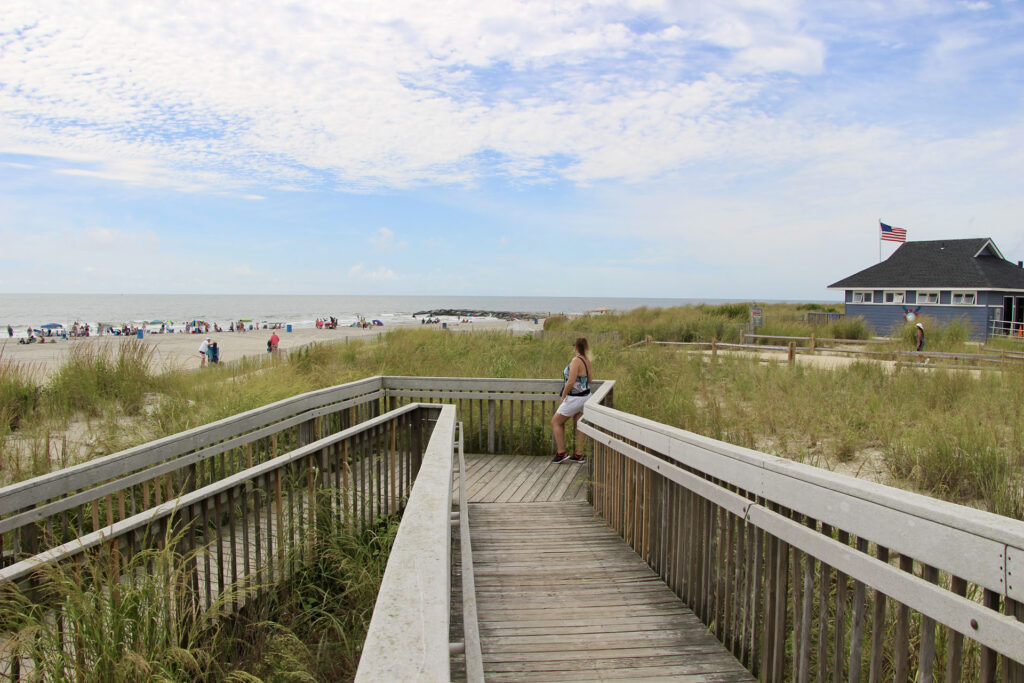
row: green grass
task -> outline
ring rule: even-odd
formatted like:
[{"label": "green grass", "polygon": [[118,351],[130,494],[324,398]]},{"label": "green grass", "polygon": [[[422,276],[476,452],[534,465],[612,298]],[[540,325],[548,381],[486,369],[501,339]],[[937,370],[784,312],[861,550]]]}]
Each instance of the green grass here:
[{"label": "green grass", "polygon": [[[31,661],[31,680],[160,681],[330,681],[352,680],[399,520],[391,518],[358,534],[337,524],[321,530],[314,562],[304,561],[300,547],[288,561],[298,568],[286,583],[275,587],[228,588],[206,609],[196,608],[188,590],[187,564],[201,549],[183,555],[179,550],[181,535],[166,535],[159,549],[143,550],[130,559],[93,551],[77,562],[41,567],[28,594],[9,587],[0,592],[0,630],[13,634],[8,645],[24,660]],[[237,613],[226,616],[228,606],[245,591],[248,603]]]},{"label": "green grass", "polygon": [[[32,392],[34,407],[22,413],[19,431],[43,435],[48,422],[74,408],[91,417],[95,426],[93,452],[109,452],[197,426],[303,392],[379,374],[445,376],[558,378],[571,352],[572,339],[579,333],[592,335],[595,377],[617,379],[616,407],[663,423],[830,469],[857,460],[866,452],[879,452],[894,483],[948,499],[1018,516],[1018,493],[1007,498],[1000,490],[1020,490],[1015,473],[1023,454],[1021,397],[1024,393],[1024,371],[1014,369],[975,377],[953,371],[890,373],[871,361],[830,369],[760,363],[723,354],[712,364],[704,356],[661,347],[624,348],[630,341],[658,329],[695,327],[714,332],[715,325],[736,325],[748,308],[744,305],[638,310],[627,314],[551,321],[543,338],[495,333],[453,334],[438,330],[400,329],[387,333],[378,344],[355,341],[333,345],[311,345],[277,361],[265,359],[152,376],[130,343],[117,356],[74,356],[49,385]],[[965,328],[958,323],[944,328],[927,323],[929,350],[961,344]],[[5,479],[35,475],[49,466],[43,457],[16,468],[7,463]],[[786,331],[796,331],[798,307],[786,305],[766,319],[791,317]]]}]

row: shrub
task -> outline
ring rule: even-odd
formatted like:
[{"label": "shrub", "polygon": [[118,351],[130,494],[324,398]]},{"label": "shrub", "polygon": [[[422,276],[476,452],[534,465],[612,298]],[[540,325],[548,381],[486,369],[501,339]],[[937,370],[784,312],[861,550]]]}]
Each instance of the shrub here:
[{"label": "shrub", "polygon": [[145,393],[157,383],[150,370],[150,362],[153,350],[137,340],[129,340],[116,345],[90,344],[74,347],[65,362],[58,370],[48,386],[47,403],[64,415],[78,410],[91,415],[99,414],[104,405],[115,404],[119,410],[129,414],[135,414],[141,409]]},{"label": "shrub", "polygon": [[26,417],[37,407],[41,394],[41,388],[32,379],[29,371],[25,367],[3,359],[0,354],[0,431],[18,428]]},{"label": "shrub", "polygon": [[828,332],[833,338],[842,339],[870,339],[873,335],[873,331],[868,323],[860,316],[852,318],[843,318],[832,323]]}]

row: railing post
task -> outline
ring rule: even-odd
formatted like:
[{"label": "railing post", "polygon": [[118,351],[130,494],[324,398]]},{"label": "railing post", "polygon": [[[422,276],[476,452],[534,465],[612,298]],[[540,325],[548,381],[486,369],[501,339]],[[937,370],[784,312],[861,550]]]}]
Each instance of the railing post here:
[{"label": "railing post", "polygon": [[810,350],[812,354],[816,351],[816,336],[815,332],[812,332],[810,338]]},{"label": "railing post", "polygon": [[493,454],[495,451],[495,399],[488,399],[488,441],[487,443],[488,453]]},{"label": "railing post", "polygon": [[741,328],[740,331],[739,341],[740,345],[746,344],[745,343],[745,330]]},{"label": "railing post", "polygon": [[796,348],[796,343],[792,341],[788,343],[788,361],[791,365],[795,362]]}]

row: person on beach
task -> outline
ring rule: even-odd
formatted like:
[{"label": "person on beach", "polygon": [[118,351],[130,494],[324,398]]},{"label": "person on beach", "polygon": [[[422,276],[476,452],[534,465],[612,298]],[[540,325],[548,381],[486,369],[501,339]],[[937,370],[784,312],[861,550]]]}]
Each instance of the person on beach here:
[{"label": "person on beach", "polygon": [[[587,359],[589,348],[587,338],[581,337],[574,342],[575,356],[563,371],[564,384],[560,397],[560,403],[551,421],[552,429],[556,444],[556,454],[551,462],[558,463],[564,462],[579,463],[586,462],[582,451],[582,442],[584,438],[578,430],[578,423],[583,411],[584,404],[590,395],[590,384],[593,378],[592,366]],[[565,423],[572,417],[575,430],[576,448],[574,454],[570,456],[565,449]]]},{"label": "person on beach", "polygon": [[10,339],[11,338],[15,335],[14,334],[13,326],[9,325],[7,327],[7,331]]},{"label": "person on beach", "polygon": [[915,327],[915,350],[918,354],[919,363],[920,362],[928,363],[928,359],[924,359],[923,354],[923,350],[925,346],[925,338],[923,325],[921,323],[917,323]]},{"label": "person on beach", "polygon": [[199,347],[199,353],[201,357],[201,367],[205,367],[207,359],[207,354],[209,346],[211,339],[207,337],[203,341]]},{"label": "person on beach", "polygon": [[278,351],[279,338],[276,332],[272,332],[272,334],[268,342],[268,350],[271,354],[276,355]]}]

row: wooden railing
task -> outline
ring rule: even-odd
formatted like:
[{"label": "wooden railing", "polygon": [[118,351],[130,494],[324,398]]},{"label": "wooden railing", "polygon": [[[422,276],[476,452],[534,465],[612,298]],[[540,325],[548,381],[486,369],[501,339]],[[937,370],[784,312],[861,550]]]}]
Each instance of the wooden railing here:
[{"label": "wooden railing", "polygon": [[[177,606],[171,612],[205,615],[234,611],[255,592],[289,577],[303,560],[312,560],[320,535],[340,526],[346,529],[365,528],[383,517],[401,512],[421,468],[424,450],[431,455],[430,472],[446,462],[450,473],[454,409],[439,406],[410,404],[278,456],[0,570],[0,590],[17,585],[23,594],[47,601],[49,590],[33,590],[57,569],[91,558],[92,565],[104,567],[102,591],[137,580],[137,573],[151,574],[151,567],[140,567],[132,560],[147,550],[163,547],[174,538],[171,558],[175,566],[166,570],[182,580],[171,582],[169,602]],[[9,647],[0,648],[8,657],[0,657],[0,674],[16,681],[37,664]],[[51,618],[60,622],[64,617],[59,604],[52,605]],[[448,508],[438,523],[448,530]],[[73,632],[73,624],[57,624],[67,632]],[[85,680],[84,671],[72,677]],[[411,516],[415,526],[420,513]]]},{"label": "wooden railing", "polygon": [[451,598],[451,531],[453,452],[456,425],[454,407],[441,407],[433,438],[427,448],[414,490],[393,545],[375,605],[356,676],[356,681],[449,681],[450,665],[449,627]]},{"label": "wooden railing", "polygon": [[371,378],[287,399],[206,425],[0,489],[0,568],[118,521],[264,461],[321,437],[338,432],[380,413],[381,378]]},{"label": "wooden railing", "polygon": [[[563,380],[423,377],[383,377],[383,388],[391,408],[408,401],[448,403],[457,406],[459,418],[465,428],[466,450],[472,453],[553,454],[550,420],[558,405],[556,401],[564,385]],[[613,381],[608,386],[601,400],[611,403]],[[605,383],[599,380],[592,383],[597,393]]]},{"label": "wooden railing", "polygon": [[748,669],[764,681],[907,681],[915,671],[918,681],[944,680],[1023,680],[1024,665],[1024,523],[885,486],[861,481],[717,441],[588,402],[580,428],[596,441],[591,465],[593,506],[693,610]]}]

